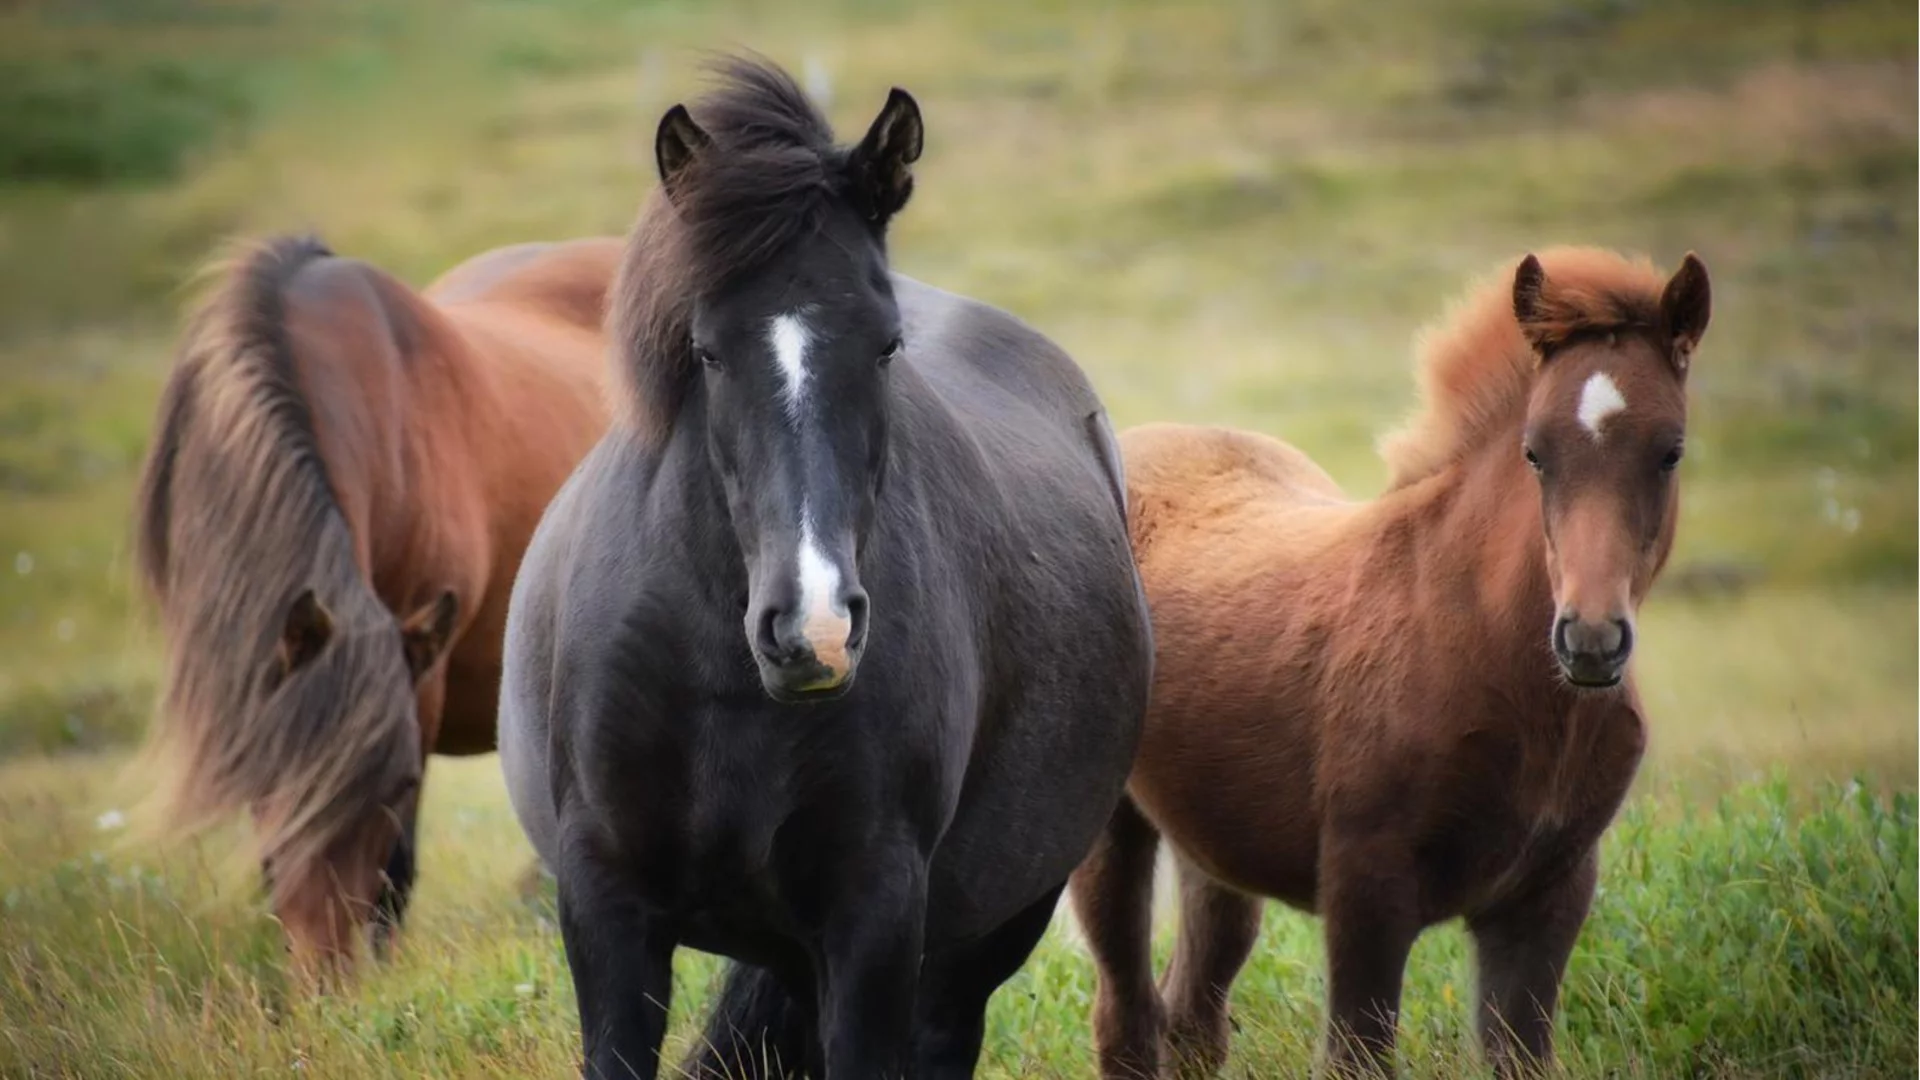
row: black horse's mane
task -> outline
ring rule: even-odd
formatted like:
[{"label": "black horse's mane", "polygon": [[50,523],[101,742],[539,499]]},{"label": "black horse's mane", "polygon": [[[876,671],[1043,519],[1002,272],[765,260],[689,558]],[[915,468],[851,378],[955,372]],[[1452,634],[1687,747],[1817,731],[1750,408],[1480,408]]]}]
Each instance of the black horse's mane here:
[{"label": "black horse's mane", "polygon": [[663,190],[651,195],[631,233],[610,309],[619,371],[626,382],[622,417],[642,435],[658,438],[671,426],[695,370],[689,339],[692,299],[725,285],[731,277],[757,269],[802,238],[819,230],[829,209],[856,197],[845,170],[848,151],[836,146],[831,127],[788,74],[760,58],[727,58],[711,64],[720,85],[690,106],[692,115],[713,141],[712,152],[699,154],[675,176],[671,200]]}]

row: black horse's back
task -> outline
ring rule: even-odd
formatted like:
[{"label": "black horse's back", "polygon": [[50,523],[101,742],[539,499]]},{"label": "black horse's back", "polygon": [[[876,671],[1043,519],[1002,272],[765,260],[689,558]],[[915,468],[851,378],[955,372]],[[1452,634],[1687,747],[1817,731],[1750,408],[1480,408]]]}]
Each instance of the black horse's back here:
[{"label": "black horse's back", "polygon": [[1010,315],[887,272],[884,224],[905,203],[921,138],[917,106],[897,90],[861,144],[839,148],[784,74],[758,66],[735,70],[716,99],[664,117],[656,146],[665,188],[636,226],[613,315],[634,400],[549,510],[520,571],[509,628],[501,746],[515,808],[559,884],[561,923],[580,1001],[588,1069],[656,1072],[674,948],[685,945],[737,958],[693,1067],[748,1066],[831,1076],[969,1076],[979,1052],[987,1000],[1043,934],[1061,888],[1113,810],[1131,766],[1152,673],[1147,613],[1130,553],[1111,431],[1086,378],[1061,349]]}]

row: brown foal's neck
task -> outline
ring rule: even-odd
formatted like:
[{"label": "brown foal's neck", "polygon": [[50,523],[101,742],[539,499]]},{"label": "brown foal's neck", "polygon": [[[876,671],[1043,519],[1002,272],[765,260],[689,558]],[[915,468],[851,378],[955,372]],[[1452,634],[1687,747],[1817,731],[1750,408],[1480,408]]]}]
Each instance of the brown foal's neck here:
[{"label": "brown foal's neck", "polygon": [[1485,443],[1428,482],[1438,486],[1416,511],[1432,515],[1426,525],[1431,538],[1418,545],[1422,580],[1462,579],[1471,589],[1473,648],[1480,664],[1508,663],[1514,677],[1530,690],[1573,700],[1557,669],[1548,644],[1555,611],[1539,490],[1522,454],[1518,425]]}]

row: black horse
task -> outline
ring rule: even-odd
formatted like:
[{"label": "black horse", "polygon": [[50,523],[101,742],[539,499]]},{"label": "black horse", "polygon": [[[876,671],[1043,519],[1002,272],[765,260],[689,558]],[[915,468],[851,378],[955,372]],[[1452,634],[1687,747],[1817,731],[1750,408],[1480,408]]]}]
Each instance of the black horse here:
[{"label": "black horse", "polygon": [[1149,621],[1128,545],[1118,452],[1102,406],[1068,355],[1010,315],[889,272],[885,227],[907,200],[923,134],[917,105],[896,89],[860,145],[844,148],[787,74],[757,62],[732,61],[709,99],[667,112],[655,138],[662,185],[637,222],[610,308],[624,414],[548,509],[518,576],[508,631],[501,750],[517,814],[558,883],[561,925],[579,999],[588,1076],[655,1076],[667,1015],[672,951],[681,944],[737,959],[688,1071],[695,1075],[970,1076],[980,1052],[987,1001],[1042,937],[1064,883],[1116,806],[1134,755],[1152,672]]}]

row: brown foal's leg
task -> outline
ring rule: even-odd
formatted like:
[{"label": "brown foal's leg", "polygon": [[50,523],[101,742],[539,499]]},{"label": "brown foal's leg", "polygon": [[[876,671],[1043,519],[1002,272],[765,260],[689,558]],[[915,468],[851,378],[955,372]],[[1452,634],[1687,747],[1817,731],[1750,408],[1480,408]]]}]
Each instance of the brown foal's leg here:
[{"label": "brown foal's leg", "polygon": [[1230,1045],[1229,998],[1231,987],[1257,941],[1262,913],[1261,900],[1216,882],[1183,858],[1180,863],[1181,915],[1177,949],[1162,985],[1168,1016],[1168,1038],[1177,1076],[1211,1076],[1225,1063]]},{"label": "brown foal's leg", "polygon": [[1159,834],[1128,797],[1123,797],[1111,820],[1069,883],[1074,911],[1089,945],[1099,978],[1093,1025],[1101,1075],[1108,1080],[1150,1080],[1158,1076],[1164,1012],[1154,984],[1151,952],[1154,873]]},{"label": "brown foal's leg", "polygon": [[1327,1061],[1332,1074],[1339,1077],[1392,1075],[1398,1010],[1405,964],[1422,926],[1416,903],[1417,876],[1399,861],[1350,851],[1345,859],[1323,861],[1318,905],[1323,914],[1329,970]]},{"label": "brown foal's leg", "polygon": [[1597,855],[1592,850],[1565,876],[1521,900],[1469,919],[1469,928],[1475,943],[1479,985],[1478,1029],[1488,1060],[1500,1077],[1513,1077],[1538,1072],[1551,1062],[1553,1026],[1559,988],[1567,960],[1588,912],[1597,879]]}]

